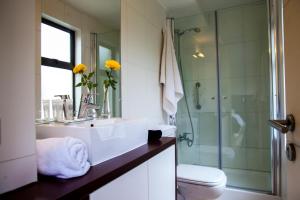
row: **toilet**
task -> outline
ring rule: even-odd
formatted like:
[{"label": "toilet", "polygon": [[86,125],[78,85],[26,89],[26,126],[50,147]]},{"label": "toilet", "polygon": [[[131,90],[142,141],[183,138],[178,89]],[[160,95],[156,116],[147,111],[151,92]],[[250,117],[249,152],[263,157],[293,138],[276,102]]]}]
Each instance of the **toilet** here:
[{"label": "toilet", "polygon": [[226,176],[222,170],[215,168],[196,165],[182,164],[177,165],[177,181],[179,193],[183,196],[185,200],[210,200],[218,198],[223,192],[226,185],[227,180]]},{"label": "toilet", "polygon": [[[177,167],[177,181],[178,191],[180,195],[182,195],[184,200],[212,200],[218,198],[223,192],[226,186],[227,179],[225,173],[221,170],[216,168],[196,165],[184,164],[179,164]],[[162,132],[163,137],[176,137],[176,126],[164,125],[158,127]]]}]

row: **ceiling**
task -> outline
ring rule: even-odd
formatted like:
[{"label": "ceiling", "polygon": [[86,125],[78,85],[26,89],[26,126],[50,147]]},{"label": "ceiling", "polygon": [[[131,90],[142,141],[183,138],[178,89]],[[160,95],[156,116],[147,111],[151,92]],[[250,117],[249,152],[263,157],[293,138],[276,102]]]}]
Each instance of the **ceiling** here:
[{"label": "ceiling", "polygon": [[256,2],[259,0],[158,0],[161,4],[166,10],[167,11],[168,17],[176,17],[191,16],[191,15],[200,13],[206,11],[211,11],[219,9],[226,8],[238,5],[246,4],[252,2]]},{"label": "ceiling", "polygon": [[100,22],[114,29],[118,30],[120,29],[121,5],[121,0],[61,0],[64,2],[70,5],[78,10],[87,14],[95,18]]},{"label": "ceiling", "polygon": [[[166,9],[168,17],[177,17],[190,16],[194,14],[198,14],[205,11],[211,11],[219,9],[226,8],[238,5],[245,4],[258,1],[259,0],[158,0],[162,6]],[[87,14],[94,17],[104,24],[118,30],[120,29],[121,5],[121,0],[60,0]]]}]

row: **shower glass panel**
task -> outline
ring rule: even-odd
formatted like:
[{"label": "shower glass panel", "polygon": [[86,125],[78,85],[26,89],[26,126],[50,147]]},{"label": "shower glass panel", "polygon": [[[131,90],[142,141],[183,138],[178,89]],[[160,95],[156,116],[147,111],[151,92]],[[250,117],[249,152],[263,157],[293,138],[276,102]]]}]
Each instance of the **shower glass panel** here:
[{"label": "shower glass panel", "polygon": [[[218,39],[219,57],[221,109],[222,167],[228,178],[228,185],[238,187],[258,190],[271,191],[271,134],[270,129],[267,123],[270,116],[270,80],[268,42],[268,34],[267,7],[264,1],[248,5],[238,6],[226,9],[219,10],[217,13]],[[233,151],[233,156],[227,156],[226,151]]]},{"label": "shower glass panel", "polygon": [[[218,151],[218,120],[217,97],[216,46],[215,25],[215,17],[214,12],[207,12],[202,14],[175,19],[175,40],[180,71],[182,71],[182,76],[186,98],[181,99],[179,103],[178,110],[176,117],[177,118],[178,138],[182,138],[182,141],[178,143],[178,153],[179,163],[202,165],[218,167],[219,158]],[[184,140],[184,133],[188,139],[194,138],[193,145],[189,147],[187,140]],[[179,34],[192,28],[200,28],[200,32],[194,31],[187,31],[183,34]],[[191,126],[188,112],[190,112],[193,128]],[[188,111],[187,109],[186,100],[188,105]],[[194,137],[192,135],[194,131]]]},{"label": "shower glass panel", "polygon": [[[175,45],[186,97],[180,101],[176,117],[178,144],[178,155],[179,163],[218,167],[224,171],[228,179],[227,186],[267,192],[272,192],[271,183],[272,179],[271,164],[271,131],[267,123],[270,116],[270,72],[268,44],[268,15],[266,1],[259,1],[253,3],[205,12],[191,16],[175,18]],[[195,28],[200,28],[200,32],[195,31]]]}]

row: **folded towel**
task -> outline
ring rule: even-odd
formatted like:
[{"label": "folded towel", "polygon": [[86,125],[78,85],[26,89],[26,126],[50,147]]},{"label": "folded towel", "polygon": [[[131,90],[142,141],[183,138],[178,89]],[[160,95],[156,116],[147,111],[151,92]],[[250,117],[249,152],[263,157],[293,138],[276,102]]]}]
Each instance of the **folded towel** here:
[{"label": "folded towel", "polygon": [[164,29],[164,39],[162,55],[161,59],[160,80],[163,85],[163,109],[167,114],[171,115],[175,115],[177,111],[177,103],[184,95],[179,71],[174,48],[173,43],[172,35],[170,30],[171,28],[170,20],[168,20],[166,25]]},{"label": "folded towel", "polygon": [[37,153],[38,172],[45,175],[54,176],[65,179],[84,175],[90,168],[90,164],[88,161],[88,152],[86,144],[79,139],[70,137],[66,137],[64,138],[51,138],[39,140],[36,141]]}]

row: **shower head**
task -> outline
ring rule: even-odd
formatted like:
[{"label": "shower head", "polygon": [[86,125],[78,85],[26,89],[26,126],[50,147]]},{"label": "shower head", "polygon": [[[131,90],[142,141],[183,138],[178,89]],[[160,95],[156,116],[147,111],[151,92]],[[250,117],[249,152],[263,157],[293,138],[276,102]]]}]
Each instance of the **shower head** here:
[{"label": "shower head", "polygon": [[193,31],[197,33],[201,32],[201,29],[198,27],[191,27],[193,28],[189,28],[184,30],[175,30],[175,34],[176,33],[180,36],[181,36],[187,32],[189,32]]}]

